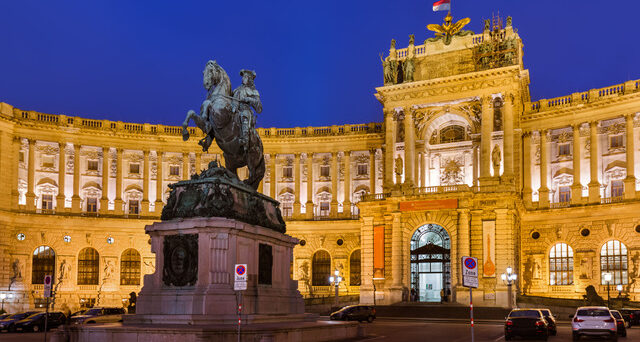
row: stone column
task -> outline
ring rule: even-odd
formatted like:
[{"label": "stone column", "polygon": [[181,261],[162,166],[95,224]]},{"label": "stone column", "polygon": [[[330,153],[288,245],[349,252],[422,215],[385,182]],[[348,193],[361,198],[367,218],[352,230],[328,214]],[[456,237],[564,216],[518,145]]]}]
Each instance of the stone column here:
[{"label": "stone column", "polygon": [[391,223],[392,233],[392,244],[391,248],[392,260],[392,296],[397,298],[392,298],[393,302],[402,300],[402,288],[403,260],[404,262],[403,253],[403,232],[400,212],[393,212],[391,217],[385,216],[385,220],[387,224]]},{"label": "stone column", "polygon": [[306,206],[306,215],[305,213],[307,219],[313,219],[313,213],[314,209],[313,200],[313,153],[306,153],[307,173],[307,178],[306,182],[307,188],[306,203],[305,208]]},{"label": "stone column", "polygon": [[374,248],[373,235],[373,217],[363,217],[361,225],[361,277],[362,275],[360,290],[360,302],[363,304],[374,304],[373,281],[373,252]]},{"label": "stone column", "polygon": [[374,148],[369,150],[369,181],[370,194],[375,194],[376,192],[376,166],[375,159],[376,149]]},{"label": "stone column", "polygon": [[295,197],[293,205],[293,216],[297,218],[300,214],[301,209],[300,194],[301,178],[300,165],[301,157],[300,153],[295,153],[294,158],[294,167],[293,171],[294,183],[294,195]]},{"label": "stone column", "polygon": [[58,193],[56,199],[56,210],[59,211],[64,210],[66,198],[65,193],[66,169],[66,142],[59,142],[58,145],[59,145],[58,178]]},{"label": "stone column", "polygon": [[123,148],[116,148],[116,191],[114,203],[114,211],[116,215],[122,215],[123,213],[122,187],[123,177]]},{"label": "stone column", "polygon": [[394,182],[393,180],[394,170],[393,166],[394,164],[395,136],[395,131],[394,110],[388,110],[384,112],[385,116],[385,133],[384,166],[384,176],[383,187],[386,188],[393,186]]},{"label": "stone column", "polygon": [[504,170],[503,177],[510,179],[513,179],[514,165],[514,133],[513,126],[514,128],[513,107],[513,94],[507,93],[504,97],[504,132],[504,154],[503,152],[504,160]]},{"label": "stone column", "polygon": [[[474,140],[472,141],[473,163],[473,183],[474,185],[478,185],[479,173],[480,166],[479,155],[480,151],[479,150],[479,142]],[[429,185],[431,185],[430,180],[430,175],[429,178]]]},{"label": "stone column", "polygon": [[22,137],[14,137],[12,142],[13,146],[13,164],[11,168],[12,182],[12,210],[18,210],[20,201],[19,184],[20,176],[19,178],[20,158],[20,154],[22,143]]},{"label": "stone column", "polygon": [[346,218],[350,218],[352,214],[351,206],[352,204],[351,197],[352,193],[351,188],[351,151],[344,151],[344,165],[345,169],[344,174],[344,187],[343,213]]},{"label": "stone column", "polygon": [[104,214],[108,213],[108,201],[109,179],[109,155],[110,147],[103,147],[102,152],[103,157],[102,162],[102,195],[100,201],[100,213]]},{"label": "stone column", "polygon": [[491,106],[491,95],[482,97],[481,142],[480,143],[480,178],[487,178],[491,177],[491,147],[493,127],[493,112]]},{"label": "stone column", "polygon": [[36,139],[28,139],[28,162],[27,169],[28,169],[26,201],[26,209],[30,211],[34,211],[36,207],[35,200],[35,145]]},{"label": "stone column", "polygon": [[626,154],[627,172],[627,176],[624,182],[624,195],[625,199],[634,199],[636,196],[636,191],[635,162],[635,146],[634,141],[633,118],[635,114],[628,114],[625,116],[626,122]]},{"label": "stone column", "polygon": [[183,156],[183,165],[182,167],[183,171],[182,175],[183,180],[187,180],[190,179],[189,161],[189,157],[190,157],[188,152],[184,152],[182,156]]},{"label": "stone column", "polygon": [[527,131],[523,133],[523,163],[524,161],[523,170],[523,197],[525,204],[526,208],[531,208],[532,200],[532,191],[531,172],[532,166],[531,159],[532,161],[531,152],[531,132]]},{"label": "stone column", "polygon": [[195,173],[200,173],[202,168],[201,163],[201,157],[202,153],[195,153]]},{"label": "stone column", "polygon": [[458,252],[459,256],[470,256],[470,222],[469,209],[458,209],[459,216],[458,227]]},{"label": "stone column", "polygon": [[270,166],[270,183],[269,187],[270,191],[270,197],[274,199],[276,199],[276,162],[277,154],[273,153],[270,156],[269,162]]},{"label": "stone column", "polygon": [[77,213],[81,212],[81,199],[79,195],[80,183],[80,151],[81,147],[78,143],[74,143],[74,172],[73,185],[72,208],[72,212]]},{"label": "stone column", "polygon": [[331,191],[332,193],[330,205],[330,217],[336,218],[338,214],[338,197],[337,199],[338,193],[338,161],[337,163],[338,156],[338,152],[332,152],[331,155],[332,156],[331,161]]},{"label": "stone column", "polygon": [[422,161],[422,166],[423,172],[421,182],[422,180],[422,187],[426,187],[429,186],[430,182],[430,174],[429,157],[429,153],[425,152],[426,153],[423,153]]},{"label": "stone column", "polygon": [[144,150],[143,153],[143,197],[141,205],[141,215],[146,216],[150,213],[149,206],[149,182],[150,176],[149,169],[149,150]]},{"label": "stone column", "polygon": [[416,170],[416,175],[415,186],[418,187],[423,187],[423,180],[422,182],[423,176],[423,162],[422,164],[423,159],[423,155],[422,151],[417,153]]},{"label": "stone column", "polygon": [[588,184],[589,190],[589,203],[600,203],[600,184],[598,178],[598,132],[597,134],[598,123],[597,121],[593,121],[589,123],[590,125],[590,183]]},{"label": "stone column", "polygon": [[541,150],[540,157],[540,177],[539,200],[539,208],[549,208],[549,199],[548,176],[548,138],[547,140],[548,130],[540,130],[540,146]]},{"label": "stone column", "polygon": [[580,170],[581,166],[581,157],[580,134],[580,128],[581,124],[576,124],[572,126],[573,130],[573,151],[572,155],[573,161],[573,179],[571,199],[571,204],[578,204],[582,203],[582,193],[581,174]]},{"label": "stone column", "polygon": [[403,120],[405,136],[405,147],[404,151],[405,161],[405,179],[404,183],[407,185],[412,186],[415,184],[415,133],[413,115],[413,109],[407,106],[404,110],[404,120]]},{"label": "stone column", "polygon": [[161,214],[163,206],[163,199],[164,187],[163,182],[164,178],[163,173],[163,152],[156,151],[157,162],[156,183],[156,189],[155,210],[154,208],[156,214]]}]

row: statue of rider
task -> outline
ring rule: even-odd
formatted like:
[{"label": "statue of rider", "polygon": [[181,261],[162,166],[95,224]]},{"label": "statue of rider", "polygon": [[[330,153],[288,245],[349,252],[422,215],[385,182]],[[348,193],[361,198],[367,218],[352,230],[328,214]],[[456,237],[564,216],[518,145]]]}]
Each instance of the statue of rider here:
[{"label": "statue of rider", "polygon": [[262,109],[262,106],[259,93],[255,87],[254,80],[256,76],[255,71],[247,70],[244,69],[239,72],[242,78],[242,84],[233,91],[233,96],[236,101],[233,101],[235,109],[239,116],[241,125],[241,134],[238,140],[247,152],[248,148],[247,144],[248,144],[251,132],[255,124],[255,118],[253,114],[252,107],[256,113],[261,113]]}]

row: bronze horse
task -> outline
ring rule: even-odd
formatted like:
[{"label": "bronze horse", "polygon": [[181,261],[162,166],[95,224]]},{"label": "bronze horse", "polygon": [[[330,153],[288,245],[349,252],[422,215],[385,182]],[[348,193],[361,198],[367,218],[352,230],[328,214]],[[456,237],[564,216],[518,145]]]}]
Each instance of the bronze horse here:
[{"label": "bronze horse", "polygon": [[[228,75],[223,68],[218,65],[216,61],[208,61],[203,72],[203,84],[208,93],[207,98],[203,101],[199,116],[193,110],[189,110],[182,126],[183,140],[188,140],[190,135],[187,129],[190,119],[207,135],[199,143],[202,147],[204,152],[208,151],[213,139],[223,152],[225,167],[237,176],[237,169],[247,165],[250,177],[243,182],[256,190],[265,173],[265,165],[262,142],[255,128],[251,127],[246,144],[241,143],[241,127],[240,116],[237,110],[239,100],[233,97],[230,80]],[[261,105],[258,97],[256,110],[261,112]]]}]

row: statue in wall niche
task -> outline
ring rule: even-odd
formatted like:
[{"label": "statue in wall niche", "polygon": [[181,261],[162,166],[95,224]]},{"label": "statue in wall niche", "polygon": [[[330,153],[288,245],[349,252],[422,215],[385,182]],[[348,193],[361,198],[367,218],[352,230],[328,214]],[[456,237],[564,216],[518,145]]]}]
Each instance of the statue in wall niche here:
[{"label": "statue in wall niche", "polygon": [[631,275],[632,277],[636,278],[640,278],[640,253],[638,252],[637,251],[631,259],[632,261],[633,269]]},{"label": "statue in wall niche", "polygon": [[23,267],[20,262],[19,259],[15,259],[13,263],[12,264],[12,274],[10,278],[9,291],[13,284],[17,282],[21,282],[23,280],[23,276],[22,273]]},{"label": "statue in wall niche", "polygon": [[523,277],[524,285],[523,290],[525,294],[529,293],[531,289],[532,284],[533,272],[534,263],[532,258],[530,257],[529,256],[524,264],[524,268]]},{"label": "statue in wall niche", "polygon": [[[501,151],[499,145],[496,144],[493,149],[492,152],[491,157],[492,155],[492,161],[494,169],[495,171],[495,169],[499,170],[501,161]],[[494,172],[494,176],[498,176],[495,174]]]},{"label": "statue in wall niche", "polygon": [[592,258],[588,257],[582,257],[580,261],[580,279],[591,279],[592,275]]},{"label": "statue in wall niche", "polygon": [[403,161],[402,157],[398,156],[395,160],[395,173],[398,177],[402,176],[403,172]]},{"label": "statue in wall niche", "polygon": [[188,140],[190,136],[188,125],[192,119],[205,135],[199,142],[204,152],[208,151],[210,146],[214,140],[223,152],[225,163],[225,168],[229,170],[237,177],[237,169],[247,166],[249,170],[249,178],[243,182],[256,190],[265,173],[265,165],[262,142],[254,126],[255,122],[252,110],[259,114],[262,110],[259,93],[254,86],[255,72],[247,70],[241,70],[242,85],[232,92],[231,82],[225,70],[214,61],[208,61],[203,72],[203,84],[208,93],[206,98],[201,105],[200,114],[196,114],[193,110],[189,111],[183,123],[183,140]]},{"label": "statue in wall niche", "polygon": [[308,294],[311,296],[313,295],[313,289],[311,285],[309,274],[309,265],[307,261],[304,261],[300,266],[300,275],[299,280],[302,281],[306,289]]},{"label": "statue in wall niche", "polygon": [[534,260],[533,267],[533,278],[536,279],[542,279],[542,275],[540,263],[538,260]]},{"label": "statue in wall niche", "polygon": [[107,282],[109,280],[113,277],[114,270],[115,268],[114,264],[112,260],[107,260],[105,263],[104,269],[103,272],[104,276],[103,277],[103,282]]},{"label": "statue in wall niche", "polygon": [[69,281],[71,272],[71,266],[70,262],[66,259],[64,259],[61,263],[59,269],[59,274],[58,283],[62,284]]}]

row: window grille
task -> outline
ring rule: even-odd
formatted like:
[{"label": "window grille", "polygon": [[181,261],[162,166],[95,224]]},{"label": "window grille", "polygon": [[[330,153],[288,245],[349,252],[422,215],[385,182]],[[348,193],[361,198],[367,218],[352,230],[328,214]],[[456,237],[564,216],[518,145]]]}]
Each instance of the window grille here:
[{"label": "window grille", "polygon": [[40,246],[34,250],[32,258],[32,284],[44,284],[44,275],[51,275],[53,280],[55,277],[55,252],[48,246]]},{"label": "window grille", "polygon": [[126,249],[122,254],[121,258],[121,262],[120,285],[140,285],[141,263],[141,258],[139,253],[134,249]]},{"label": "window grille", "polygon": [[329,278],[331,275],[331,258],[328,252],[323,250],[315,252],[312,259],[312,286],[330,286]]},{"label": "window grille", "polygon": [[78,285],[98,285],[99,271],[99,254],[94,248],[89,247],[82,249],[79,254],[78,259]]},{"label": "window grille", "polygon": [[601,284],[606,285],[604,274],[607,273],[611,273],[612,277],[610,284],[615,285],[619,284],[624,285],[628,284],[628,266],[627,247],[621,242],[617,240],[610,240],[602,246],[600,255],[601,275]]},{"label": "window grille", "polygon": [[557,243],[551,248],[549,256],[550,285],[573,285],[573,249],[565,243]]}]

